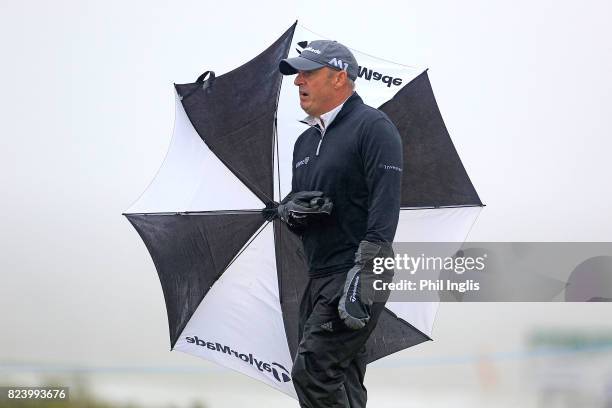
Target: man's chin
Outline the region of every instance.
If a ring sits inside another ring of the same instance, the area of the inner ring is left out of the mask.
[[[310,115],[310,109],[309,105],[301,103],[300,104],[300,105],[302,109],[306,114]]]

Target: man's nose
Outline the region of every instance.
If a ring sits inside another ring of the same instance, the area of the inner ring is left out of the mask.
[[[295,78],[294,81],[294,85],[298,86],[304,83],[302,74],[300,73],[298,73]]]

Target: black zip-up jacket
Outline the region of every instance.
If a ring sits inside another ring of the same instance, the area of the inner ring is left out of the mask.
[[[347,100],[322,137],[322,132],[317,126],[311,127],[301,134],[294,145],[292,191],[321,191],[331,198],[334,206],[331,215],[322,221],[310,225],[301,235],[310,275],[313,277],[348,271],[354,264],[355,253],[361,240],[373,242],[393,242],[399,216],[402,163],[402,146],[400,134],[385,113],[364,104],[358,93],[353,93]]]

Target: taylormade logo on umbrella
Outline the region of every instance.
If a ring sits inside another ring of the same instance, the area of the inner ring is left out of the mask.
[[[402,84],[402,78],[395,78],[391,76],[382,74],[378,72],[372,70],[365,67],[359,66],[358,77],[369,81],[373,80],[376,81],[380,81],[384,83],[389,87],[392,85],[399,86]]]
[[[244,362],[256,367],[260,372],[271,372],[276,380],[280,382],[288,382],[292,380],[287,369],[280,364],[275,362],[269,363],[264,362],[254,357],[252,353],[246,354],[234,350],[229,346],[216,342],[205,341],[195,336],[193,337],[185,337],[187,343],[195,344],[202,347],[205,347],[210,350],[233,356],[240,359]]]

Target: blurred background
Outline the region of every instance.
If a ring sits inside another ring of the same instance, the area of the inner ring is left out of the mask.
[[[609,322],[610,307],[605,304],[532,303],[460,304],[443,303],[439,312],[434,341],[395,354],[369,365],[366,380],[370,405],[376,407],[532,407],[536,408],[587,407],[612,407],[612,328]],[[184,354],[164,350],[164,327],[159,327],[159,333],[150,332],[158,347],[149,351],[150,361],[136,364],[136,356],[119,361],[108,346],[98,350],[91,350],[91,358],[78,360],[70,356],[70,344],[63,350],[65,357],[43,361],[24,355],[20,358],[7,357],[0,361],[0,385],[61,385],[70,387],[70,401],[53,407],[184,407],[188,408],[249,406],[284,407],[298,406],[294,400],[250,378]],[[0,400],[0,407],[45,405],[21,405]],[[96,364],[88,363],[101,354],[107,356]]]
[[[305,27],[368,53],[409,65],[427,67],[436,97],[457,150],[486,207],[468,236],[470,241],[612,241],[611,192],[609,188],[612,104],[610,2],[523,1],[505,2],[467,1],[354,3],[349,6],[320,1],[246,2],[89,1],[63,0],[52,2],[26,0],[19,2],[0,1],[1,78],[0,218],[0,386],[69,385],[71,400],[48,407],[297,407],[297,402],[247,377],[178,352],[170,352],[165,304],[153,263],[136,232],[120,214],[141,194],[163,160],[172,132],[174,96],[171,83],[191,82],[209,68],[220,75],[254,57],[298,19]],[[604,303],[447,303],[441,305],[432,341],[370,364],[366,381],[372,407],[612,407],[612,305]],[[44,405],[0,401],[0,407]]]

